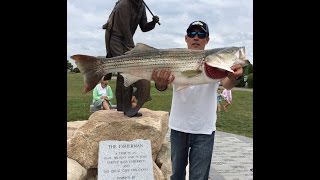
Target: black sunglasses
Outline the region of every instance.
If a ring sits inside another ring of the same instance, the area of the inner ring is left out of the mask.
[[[204,32],[188,32],[187,35],[188,37],[193,38],[197,35],[198,35],[198,38],[203,39],[208,35]]]

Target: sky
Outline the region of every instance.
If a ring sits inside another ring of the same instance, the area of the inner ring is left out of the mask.
[[[191,22],[198,20],[206,22],[209,26],[210,40],[206,47],[208,49],[232,46],[244,46],[246,50],[246,55],[250,62],[253,63],[253,0],[144,0],[154,15],[159,16],[161,25],[156,24],[155,28],[148,32],[141,32],[139,25],[133,37],[135,43],[143,43],[158,49],[177,48],[187,48],[184,38],[187,28]],[[102,27],[106,22],[117,0],[67,0],[67,59],[76,67],[75,62],[69,57],[75,54],[84,54],[94,56],[106,56],[105,43],[105,32]],[[148,21],[152,21],[152,14],[146,9]]]

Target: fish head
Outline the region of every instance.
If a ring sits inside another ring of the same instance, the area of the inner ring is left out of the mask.
[[[231,68],[232,65],[236,64],[240,64],[243,66],[247,65],[248,61],[245,56],[245,48],[243,47],[228,47],[224,48],[218,48],[206,51],[206,55],[204,64],[204,68],[207,76],[214,79],[221,79],[227,76],[229,71],[230,72],[234,72]]]

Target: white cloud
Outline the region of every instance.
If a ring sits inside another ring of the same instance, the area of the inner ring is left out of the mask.
[[[253,0],[163,0],[144,0],[153,13],[159,16],[161,25],[157,24],[155,28],[151,31],[143,33],[138,26],[134,39],[135,43],[140,42],[147,44],[156,48],[166,48],[187,47],[184,38],[186,29],[191,22],[195,20],[202,20],[209,25],[210,35],[210,41],[208,44],[207,49],[219,47],[236,46],[245,46],[248,59],[253,63]],[[104,56],[106,53],[105,49],[104,34],[102,26],[107,20],[117,0],[67,0],[67,58],[75,66],[74,61],[70,59],[70,56],[76,54],[86,54],[96,56]],[[147,11],[148,21],[152,21],[152,15]]]

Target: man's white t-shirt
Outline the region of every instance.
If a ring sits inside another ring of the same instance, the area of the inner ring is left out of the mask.
[[[198,134],[212,134],[212,132],[216,130],[216,124],[217,94],[217,90],[219,85],[219,81],[215,83],[196,85],[187,87],[187,88],[177,91],[175,85],[173,85],[173,93],[172,104],[169,119],[169,127],[175,130],[187,133]]]

